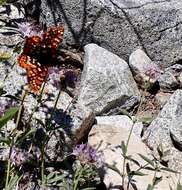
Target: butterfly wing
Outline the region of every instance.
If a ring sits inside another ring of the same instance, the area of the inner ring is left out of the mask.
[[[32,57],[34,57],[41,48],[42,50],[42,39],[38,36],[31,36],[33,37],[28,37],[26,38],[23,50],[23,54],[28,55]]]
[[[51,49],[52,58],[55,58],[58,46],[62,41],[63,39],[64,31],[64,27],[62,26],[58,26],[60,27],[53,27],[49,29],[48,30],[48,31],[44,33],[42,43],[43,44],[47,47]]]
[[[20,55],[18,59],[19,65],[27,70],[27,75],[28,83],[30,87],[33,92],[36,92],[40,90],[42,84],[46,79],[48,71],[47,67],[43,66],[37,61],[29,56],[25,55]]]

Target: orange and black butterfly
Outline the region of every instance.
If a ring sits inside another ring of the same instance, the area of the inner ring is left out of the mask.
[[[64,28],[61,26],[57,27],[53,27],[43,34],[42,39],[40,36],[36,36],[26,37],[25,43],[24,46],[23,51],[19,57],[18,56],[18,61],[20,66],[26,69],[27,75],[28,83],[32,91],[35,92],[39,91],[43,82],[45,81],[48,73],[48,67],[51,66],[55,65],[56,58],[57,54],[57,50],[60,43],[63,40]]]

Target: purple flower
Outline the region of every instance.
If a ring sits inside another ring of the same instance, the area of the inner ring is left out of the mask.
[[[75,86],[75,83],[77,79],[76,74],[73,70],[69,69],[63,69],[56,67],[51,67],[50,69],[49,67],[48,75],[48,79],[53,86],[57,88],[59,88],[61,84],[63,85],[62,82],[63,84],[64,82],[64,86],[68,86],[73,87]],[[61,80],[65,79],[64,80],[64,81]]]
[[[144,66],[144,68],[145,74],[150,78],[148,79],[157,80],[159,78],[162,72],[159,67],[155,64],[146,64],[146,66]]]
[[[79,144],[81,145],[77,145],[74,149],[72,154],[75,155],[78,160],[83,164],[89,164],[89,163],[93,164],[97,167],[99,168],[99,167],[103,166],[103,164],[102,155],[99,153],[92,147],[88,144]]]
[[[25,23],[22,23],[18,24],[18,26],[20,33],[23,35],[24,39],[25,37],[38,36],[42,38],[43,32],[40,27],[40,26],[33,23],[23,22]]]
[[[14,148],[12,150],[10,159],[12,163],[14,166],[18,166],[18,167],[22,165],[27,159],[28,157],[26,153],[21,151],[20,149]]]
[[[77,78],[76,74],[73,70],[69,69],[65,69],[64,71],[63,69],[63,74],[65,77],[65,81],[67,86],[74,87],[77,80]]]
[[[2,117],[5,111],[5,105],[1,103],[0,104],[0,117]]]
[[[60,86],[60,69],[56,67],[50,67],[48,71],[48,80],[54,87],[59,88]]]

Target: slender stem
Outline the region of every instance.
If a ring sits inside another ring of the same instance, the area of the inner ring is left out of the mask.
[[[15,127],[11,133],[11,134],[15,134],[14,133],[18,127],[21,117],[22,109],[23,109],[23,105],[25,98],[27,94],[27,90],[23,91],[21,103],[18,113],[17,120],[16,118],[16,123]]]
[[[15,127],[11,133],[12,136],[10,148],[8,160],[7,171],[5,186],[5,190],[8,190],[8,186],[10,173],[11,162],[10,158],[11,160],[11,155],[14,143],[15,133],[16,129],[17,129],[21,118],[21,114],[23,106],[24,100],[27,94],[27,93],[26,89],[25,91],[23,91],[21,104],[20,107],[19,112],[18,110],[18,115],[16,120],[16,124]]]
[[[131,135],[133,131],[134,126],[136,122],[137,121],[134,121],[131,128],[129,132],[128,138],[126,144],[126,152],[124,156],[122,172],[123,172],[122,175],[123,173],[122,180],[122,185],[124,189],[125,175],[125,170],[126,160],[126,156],[128,148],[129,143],[131,136]],[[138,108],[136,112],[136,116],[137,116],[143,103],[144,98],[145,96],[145,94],[147,90],[146,88],[143,93],[142,94],[142,95]],[[127,187],[128,190],[129,186],[129,184]]]
[[[44,145],[42,145],[42,146],[41,150],[42,148],[41,153],[41,177],[42,181],[41,179],[43,186],[45,184],[44,177]]]
[[[44,177],[44,162],[45,164],[44,155],[44,150],[49,140],[50,139],[46,139],[46,141],[45,139],[42,145],[41,152],[41,177],[43,185],[44,185],[45,182]],[[48,124],[49,125],[53,116],[55,110],[57,106],[58,101],[61,93],[61,87],[56,98],[56,100],[54,104],[53,111],[52,110],[51,114]],[[50,133],[48,136],[46,133],[46,137],[49,136],[47,137],[51,137]]]
[[[156,163],[154,174],[153,178],[153,182],[152,185],[155,186],[155,179],[157,174],[158,168],[158,164]]]
[[[62,89],[60,87],[58,94],[56,98],[56,100],[54,104],[53,110],[51,116],[53,116],[53,115],[58,103],[58,99],[59,100]]]
[[[49,126],[54,115],[54,113],[56,109],[58,103],[61,93],[62,90],[60,86],[60,88],[58,94],[56,98],[56,100],[54,104],[53,108],[51,112],[50,118],[49,118],[47,126],[48,125]]]
[[[11,161],[10,163],[11,151],[11,146],[10,149],[8,162],[7,169],[6,179],[5,186],[5,190],[8,190],[8,186],[10,173],[10,167]]]
[[[45,87],[46,81],[43,83],[43,85],[40,91],[40,94],[36,96],[36,102],[37,102],[32,112],[29,117],[28,122],[27,120],[26,124],[29,124],[34,114],[39,106],[40,103],[42,98],[43,92]]]
[[[126,152],[124,156],[123,164],[123,168],[122,175],[123,173],[122,181],[122,185],[124,189],[125,172],[125,168],[126,160],[126,156],[129,143],[133,129],[133,128],[135,124],[135,121],[132,125],[132,126],[129,133],[126,145]]]

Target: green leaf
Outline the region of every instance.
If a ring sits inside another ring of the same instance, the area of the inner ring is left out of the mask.
[[[154,185],[153,187],[150,183],[147,187],[147,190],[153,190],[154,189]]]
[[[182,186],[179,182],[177,185],[177,190],[182,190]]]
[[[129,163],[126,163],[126,169],[128,176],[131,172],[131,171]]]
[[[151,116],[147,116],[149,117],[143,117],[139,119],[139,121],[146,124],[150,124],[153,120],[154,118]]]
[[[22,49],[21,47],[17,45],[17,46],[14,47],[13,52],[13,53],[17,53],[20,54]]]
[[[148,174],[145,174],[139,171],[133,171],[130,173],[134,176],[144,176]]]
[[[155,171],[156,169],[152,167],[148,166],[147,166],[142,169],[144,169],[152,171]]]
[[[4,97],[10,98],[10,99],[18,101],[22,101],[21,98],[11,95],[6,95],[2,97]]]
[[[3,96],[1,95],[6,94],[6,90],[5,92],[3,88],[0,88],[0,96]]]
[[[21,181],[19,180],[24,176],[22,175],[18,176],[17,173],[15,176],[11,176],[8,186],[10,186],[8,188],[9,190],[12,189],[13,189],[13,187],[19,182],[17,181]]]
[[[13,107],[9,109],[5,112],[4,116],[0,118],[0,128],[2,128],[7,122],[13,118],[18,111],[19,109],[19,107]]]
[[[11,58],[11,54],[6,52],[2,52],[1,54],[0,52],[0,62],[5,61]],[[2,1],[3,0],[0,0],[0,6]]]
[[[124,158],[126,156],[127,148],[124,141],[121,142],[121,147]]]
[[[153,186],[156,186],[161,180],[162,182],[162,176],[160,177],[155,177],[153,180]]]
[[[0,143],[4,143],[8,145],[10,145],[11,144],[11,140],[8,138],[0,137]]]
[[[127,116],[131,119],[133,118],[131,117],[129,112],[125,109],[120,109],[118,114],[122,115],[126,115]]]
[[[154,165],[153,161],[148,158],[145,156],[141,154],[138,154],[139,156],[149,164],[154,167]]]
[[[166,167],[161,167],[160,170],[166,171],[174,173],[180,173],[176,171]]]
[[[134,163],[138,166],[140,167],[140,163],[136,160],[134,159],[130,156],[126,156],[126,159],[129,160]]]
[[[56,173],[52,172],[50,173],[46,176],[47,180],[48,180],[54,177],[55,174]]]
[[[2,5],[6,3],[6,0],[0,0],[0,5]]]
[[[55,176],[55,177],[51,179],[50,178],[48,182],[51,184],[55,182],[62,181],[65,176],[63,175],[57,175],[59,176]]]

